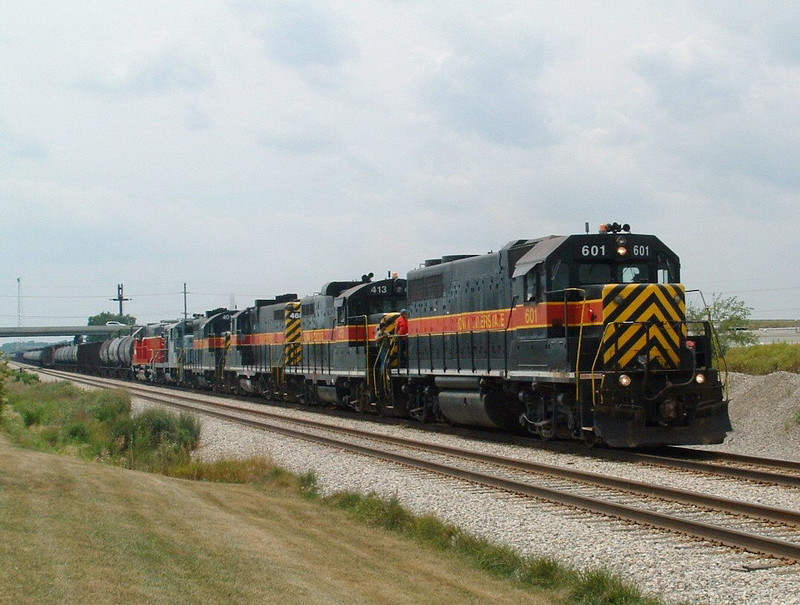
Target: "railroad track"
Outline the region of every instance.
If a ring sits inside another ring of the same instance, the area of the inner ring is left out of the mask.
[[[792,561],[800,561],[800,513],[701,493],[628,480],[557,466],[525,461],[411,439],[389,436],[359,429],[336,426],[316,419],[289,418],[286,414],[226,402],[201,400],[197,394],[169,391],[155,387],[64,373],[61,377],[98,387],[123,386],[136,396],[156,402],[213,416],[225,420],[377,458],[420,470],[438,473],[480,485],[649,526],[680,533],[735,548]]]
[[[737,454],[675,446],[656,448],[652,450],[618,450],[599,448],[591,448],[571,442],[545,441],[535,438],[495,433],[473,428],[435,427],[403,422],[418,429],[459,435],[485,441],[512,444],[540,450],[608,461],[638,463],[665,468],[680,469],[688,472],[747,480],[762,484],[792,487],[800,487],[800,462],[741,455]]]
[[[648,451],[619,450],[600,448],[589,448],[572,442],[552,441],[473,428],[421,423],[401,419],[366,416],[373,422],[411,427],[421,432],[427,432],[451,434],[488,442],[518,445],[534,449],[607,461],[644,464],[656,467],[681,470],[691,473],[746,480],[761,484],[800,488],[800,462],[771,459],[682,447],[663,447]],[[332,411],[314,408],[322,414],[340,418],[364,420],[365,416],[354,412],[342,411]],[[66,379],[75,379],[76,374],[60,370],[36,368],[40,372],[50,373]],[[144,383],[119,379],[115,386],[129,388],[134,385],[143,387]],[[288,405],[281,402],[281,407],[301,410],[301,406]],[[165,390],[178,393],[185,392],[172,387],[162,386]],[[231,398],[228,394],[214,393],[218,397]],[[264,404],[274,404],[263,399]]]

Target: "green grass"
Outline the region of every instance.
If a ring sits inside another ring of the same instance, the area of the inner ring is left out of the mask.
[[[798,327],[800,324],[797,320],[757,320],[751,319],[746,323],[750,329],[755,330],[762,328],[791,328]]]
[[[785,343],[770,344],[731,348],[725,355],[728,369],[732,371],[756,375],[765,375],[777,371],[800,372],[800,345]]]
[[[340,493],[325,497],[319,497],[314,473],[298,476],[276,466],[266,459],[200,461],[192,459],[191,452],[199,442],[201,425],[194,415],[177,415],[160,408],[152,408],[132,418],[129,394],[123,391],[85,391],[63,383],[11,384],[8,389],[9,409],[3,419],[3,427],[16,443],[23,446],[180,478],[220,483],[245,483],[262,490],[301,498],[325,509],[343,511],[355,522],[388,531],[442,556],[455,558],[463,565],[531,595],[547,589],[553,595],[546,602],[610,605],[654,604],[658,601],[644,597],[639,590],[616,575],[598,568],[581,573],[570,569],[548,557],[523,557],[510,548],[467,534],[454,525],[443,522],[430,515],[415,515],[400,505],[397,499],[382,499],[373,494]],[[154,544],[130,529],[135,549],[152,557],[156,566],[176,548],[160,537]]]
[[[346,511],[358,521],[400,534],[424,546],[456,555],[470,565],[493,576],[527,589],[539,588],[556,589],[566,594],[567,602],[591,605],[657,604],[661,601],[643,596],[640,590],[617,575],[601,569],[595,569],[582,573],[569,569],[550,557],[524,557],[512,549],[468,534],[452,524],[445,523],[429,515],[417,516],[402,507],[396,499],[383,499],[373,494],[339,493],[322,499],[327,505]]]

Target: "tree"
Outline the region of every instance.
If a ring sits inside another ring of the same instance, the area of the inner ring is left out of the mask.
[[[108,312],[103,312],[99,314],[88,318],[87,326],[102,326],[106,325],[110,322],[115,322],[121,324],[119,328],[123,329],[127,326],[135,325],[137,321],[135,317],[126,314],[122,315]],[[104,340],[105,336],[93,335],[87,338],[87,342],[98,342]]]
[[[690,304],[687,308],[687,320],[692,321],[710,320],[713,324],[719,340],[720,353],[724,355],[731,346],[743,346],[756,344],[757,340],[756,335],[750,330],[749,321],[753,308],[748,306],[741,300],[734,296],[724,297],[720,294],[714,294],[710,305],[703,307],[696,307]]]

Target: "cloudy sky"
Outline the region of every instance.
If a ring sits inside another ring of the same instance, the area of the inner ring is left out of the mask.
[[[191,313],[291,292],[310,295],[328,281],[411,270],[427,257],[493,251],[513,239],[582,232],[585,222],[628,221],[636,232],[655,233],[681,256],[686,287],[743,299],[759,318],[800,318],[800,10],[796,2],[562,1],[477,2],[390,0],[72,1],[0,1],[0,325],[16,326],[19,281],[24,325],[83,324],[89,315],[116,310],[117,283],[125,283],[126,311],[144,321],[181,316],[185,281]]]

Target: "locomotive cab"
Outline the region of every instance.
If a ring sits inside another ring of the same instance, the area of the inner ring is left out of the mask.
[[[526,303],[555,302],[564,299],[564,292],[570,290],[588,290],[587,294],[596,294],[605,284],[646,283],[680,283],[680,264],[677,256],[656,237],[651,235],[619,234],[605,234],[598,234],[548,238],[536,241],[534,245],[516,264],[513,274],[515,280],[514,295]]]
[[[406,279],[390,278],[380,281],[362,283],[341,293],[333,302],[337,312],[336,322],[338,326],[352,326],[357,329],[347,331],[347,340],[351,346],[361,346],[374,339],[375,328],[386,314],[399,312],[404,306],[406,301]]]
[[[231,328],[232,312],[222,307],[211,311],[207,311],[204,318],[200,318],[193,324],[194,334],[192,355],[187,360],[192,368],[192,378],[195,386],[204,387],[221,386],[227,362],[227,356],[231,343]]]

